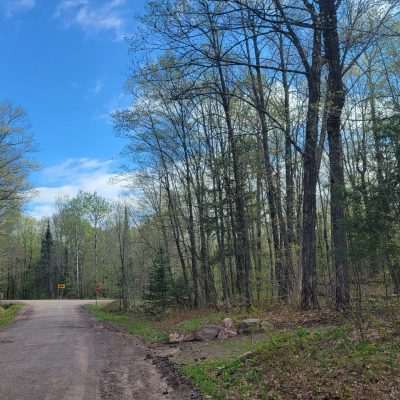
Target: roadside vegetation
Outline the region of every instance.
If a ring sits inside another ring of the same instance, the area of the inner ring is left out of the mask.
[[[277,333],[249,348],[250,353],[231,359],[212,359],[184,366],[183,370],[201,390],[205,394],[216,400],[231,399],[243,400],[264,399],[369,399],[373,398],[386,399],[394,399],[400,397],[400,337],[389,334],[374,340],[358,340],[352,337],[352,328],[348,326],[307,329],[300,328],[289,332]]]
[[[152,315],[139,310],[126,313],[120,310],[118,302],[103,306],[89,305],[85,307],[94,314],[97,320],[110,322],[143,339],[148,343],[167,343],[169,334],[173,332],[184,334],[188,334],[195,331],[203,326],[220,323],[223,318],[229,317],[236,321],[249,315],[249,313],[240,310],[227,312],[211,310],[211,309],[186,310],[178,309],[166,311],[164,314]],[[260,315],[259,311],[255,310],[250,315],[255,317]]]
[[[97,320],[109,322],[133,335],[140,337],[148,343],[163,341],[167,341],[167,335],[157,325],[156,321],[150,319],[146,319],[143,315],[135,314],[131,314],[110,309],[106,307],[105,310],[102,306],[88,305],[86,308],[92,313],[94,314]]]
[[[25,132],[21,110],[0,103],[0,188],[0,248],[0,295],[9,298],[119,298],[118,308],[88,307],[100,321],[110,322],[143,339],[164,354],[169,349],[169,356],[205,393],[216,399],[304,399],[399,398],[400,196],[400,68],[399,1],[353,0],[256,1],[238,0],[152,0],[128,45],[134,58],[127,82],[131,103],[112,114],[116,133],[126,141],[124,177],[135,198],[110,202],[95,193],[81,192],[59,200],[53,216],[39,222],[23,215],[21,206],[28,184],[30,137],[26,135],[23,147],[15,154],[14,136]],[[235,327],[249,317],[267,322],[264,332],[207,343],[185,342],[185,336],[208,326],[211,331],[228,316]],[[179,345],[165,346],[172,333]],[[66,284],[60,293],[57,283]]]
[[[0,305],[0,329],[6,326],[12,322],[15,318],[18,312],[19,311],[20,311],[23,306],[24,305],[16,304],[12,304],[8,305]]]
[[[206,398],[218,400],[295,399],[394,399],[400,397],[400,336],[399,301],[396,297],[385,302],[375,300],[370,302],[369,307],[361,316],[355,312],[345,314],[326,309],[306,311],[278,305],[264,309],[257,309],[249,313],[239,310],[229,312],[208,310],[184,311],[170,311],[156,318],[142,313],[121,313],[116,303],[103,307],[89,306],[89,310],[100,320],[108,321],[119,326],[149,343],[157,355],[169,357],[181,373],[190,379]],[[267,329],[248,335],[239,335],[231,339],[173,344],[168,344],[168,336],[171,332],[190,333],[210,324],[219,324],[226,317],[232,318],[236,327],[242,319],[250,317],[263,319],[269,323]]]

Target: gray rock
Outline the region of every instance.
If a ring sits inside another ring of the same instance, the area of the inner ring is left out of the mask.
[[[220,326],[212,325],[208,325],[199,329],[195,332],[194,333],[194,338],[199,341],[208,341],[213,340],[217,338],[222,328]]]
[[[266,320],[263,320],[255,318],[250,318],[248,319],[242,320],[239,325],[238,333],[241,334],[252,334],[259,333],[272,330],[273,328],[273,324]]]
[[[238,330],[239,334],[250,334],[262,332],[263,330],[261,323],[261,320],[256,318],[251,318],[243,320],[242,320],[239,325],[239,329]]]

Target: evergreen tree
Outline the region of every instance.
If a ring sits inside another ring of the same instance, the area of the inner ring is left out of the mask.
[[[38,281],[36,286],[38,289],[37,297],[42,298],[55,298],[55,279],[56,281],[55,270],[53,264],[53,245],[54,245],[49,221],[48,221],[46,230],[41,242],[41,249],[39,262],[38,269]]]
[[[154,259],[149,275],[149,282],[145,298],[153,311],[159,312],[159,311],[163,312],[171,302],[171,290],[172,282],[167,267],[167,260],[163,249],[160,247]]]

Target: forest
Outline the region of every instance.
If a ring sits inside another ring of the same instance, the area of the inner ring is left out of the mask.
[[[26,112],[6,101],[0,104],[0,201],[1,223],[0,295],[4,298],[93,298],[100,296],[119,299],[124,310],[140,307],[226,308],[240,307],[245,309],[275,303],[293,305],[305,310],[329,307],[342,312],[361,305],[372,297],[391,297],[400,295],[400,211],[399,22],[397,1],[353,0],[286,1],[278,0],[149,0],[146,13],[137,23],[137,30],[128,43],[133,65],[126,84],[131,100],[130,106],[113,113],[115,131],[126,143],[121,156],[125,163],[121,175],[131,190],[130,196],[113,203],[95,193],[82,192],[72,198],[60,198],[52,217],[38,221],[24,212],[24,203],[36,194],[29,184],[29,172],[36,168]],[[57,288],[58,282],[67,285],[61,294]]]

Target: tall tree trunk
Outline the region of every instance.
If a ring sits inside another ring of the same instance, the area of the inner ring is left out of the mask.
[[[252,30],[252,40],[255,56],[255,77],[250,66],[249,71],[252,81],[252,85],[255,105],[261,128],[261,140],[263,151],[263,156],[267,188],[267,196],[269,211],[271,218],[271,225],[275,256],[275,266],[276,280],[278,284],[278,298],[287,302],[288,296],[287,267],[285,260],[285,256],[283,246],[283,241],[281,237],[282,232],[279,231],[280,224],[278,212],[278,206],[276,182],[274,180],[274,173],[271,161],[270,149],[266,116],[265,109],[265,98],[263,80],[261,69],[261,56],[258,44],[256,32]],[[251,65],[249,44],[246,40],[246,44],[249,60],[249,65]]]
[[[345,96],[342,78],[342,73],[339,38],[337,24],[337,12],[335,0],[320,0],[325,53],[329,68],[328,77],[328,95],[329,100],[328,105],[326,126],[329,144],[330,174],[331,198],[331,214],[333,249],[333,254],[336,277],[336,308],[340,310],[345,308],[349,305],[350,299],[350,294],[348,276],[347,244],[345,220],[345,187],[343,161],[343,148],[341,132],[341,115],[345,100]]]
[[[241,161],[241,157],[237,140],[234,129],[233,121],[231,113],[231,95],[227,85],[221,60],[222,59],[219,33],[217,29],[207,2],[203,5],[205,6],[209,24],[210,32],[209,38],[215,58],[214,60],[219,82],[219,92],[225,119],[227,133],[232,159],[232,164],[234,180],[234,198],[236,209],[236,231],[237,241],[239,245],[235,247],[236,257],[236,267],[240,277],[238,282],[241,289],[242,301],[246,307],[250,306],[252,301],[250,283],[251,259],[250,245],[248,229],[248,224],[246,212],[246,205],[244,189],[245,180],[244,175],[245,168]]]
[[[127,266],[128,244],[129,227],[128,218],[128,212],[126,204],[124,207],[124,213],[122,230],[120,238],[120,250],[121,272],[121,287],[122,307],[124,311],[128,311],[128,285]]]
[[[301,307],[304,309],[318,307],[317,290],[316,261],[316,190],[318,173],[316,151],[317,147],[320,97],[321,65],[321,35],[320,31],[317,27],[314,31],[313,45],[312,64],[308,76],[309,99],[306,122],[306,128],[303,161],[303,212],[302,231],[301,294]]]
[[[204,183],[200,180],[202,180],[197,170],[196,175],[196,187],[197,185],[196,192],[197,202],[199,217],[200,243],[200,255],[202,270],[204,290],[205,300],[207,305],[216,304],[216,291],[213,277],[209,261],[209,257],[208,240],[206,232],[206,217],[207,213],[206,206],[204,199]]]
[[[287,268],[291,275],[288,279],[288,287],[292,289],[295,283],[294,268],[294,249],[295,241],[294,204],[294,189],[293,166],[291,130],[290,101],[290,96],[288,79],[286,69],[286,63],[282,35],[279,35],[279,45],[282,73],[282,82],[284,93],[284,106],[285,128],[285,172],[286,194],[286,240],[287,244],[286,249],[286,258]]]
[[[186,180],[186,198],[188,209],[189,215],[188,228],[190,246],[191,262],[192,271],[193,289],[193,304],[196,308],[200,306],[201,300],[200,295],[199,280],[197,262],[197,250],[195,229],[194,214],[193,210],[192,187],[192,179],[190,170],[188,157],[186,145],[184,145],[185,158]]]
[[[168,213],[176,248],[180,262],[184,281],[185,287],[188,293],[189,301],[190,304],[193,304],[192,294],[190,289],[188,273],[186,263],[181,244],[181,228],[179,222],[179,218],[177,214],[175,202],[172,195],[171,191],[170,176],[167,166],[163,151],[162,150],[159,141],[157,137],[157,144],[160,154],[160,158],[164,174],[163,184],[167,195],[168,205]]]
[[[209,161],[212,173],[213,191],[212,189],[213,197],[213,203],[215,216],[216,234],[218,246],[218,257],[220,265],[220,272],[222,291],[222,297],[226,308],[230,308],[230,302],[231,292],[229,284],[229,280],[226,263],[225,244],[225,233],[226,229],[225,225],[224,204],[223,191],[220,173],[217,162],[215,158],[215,149],[212,140],[208,134],[206,136],[208,146],[210,150]],[[204,114],[202,118],[205,118]],[[205,122],[203,126],[206,126]]]
[[[255,271],[257,300],[259,305],[261,302],[261,293],[263,277],[262,270],[262,211],[261,199],[262,189],[262,175],[260,166],[257,166],[256,177],[256,210],[255,223],[256,227],[255,242]],[[260,150],[261,146],[259,143],[258,147]]]

